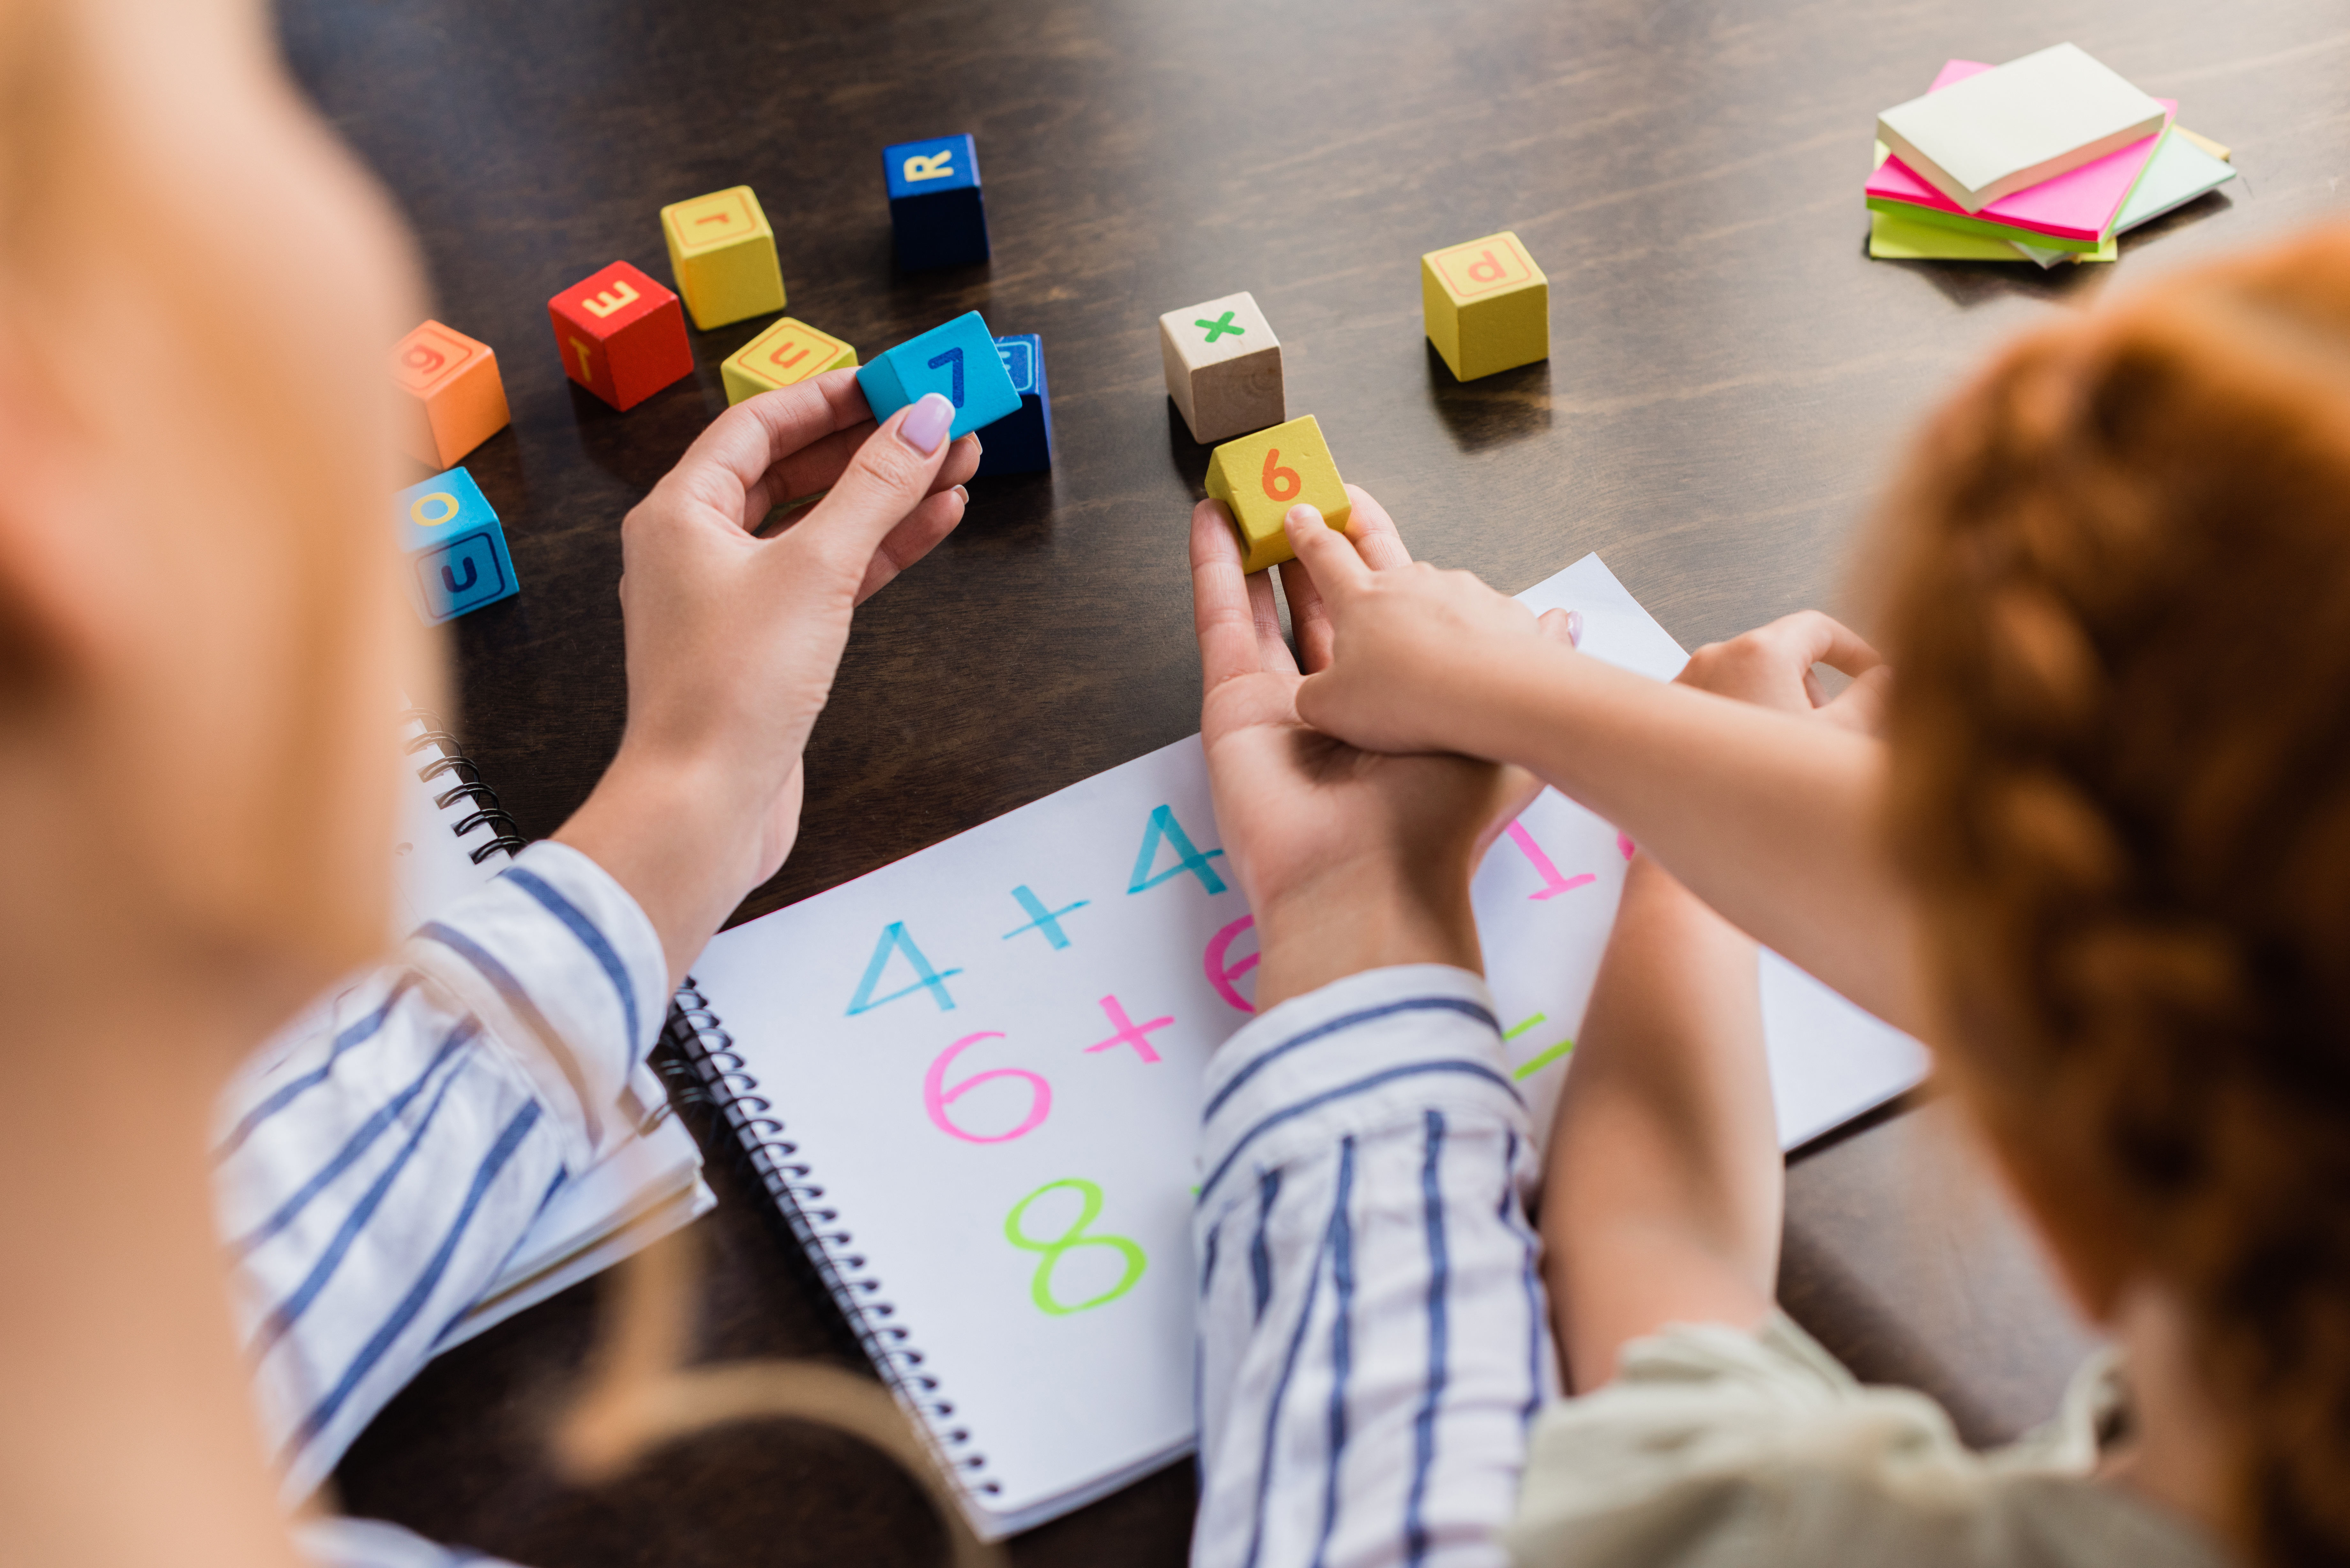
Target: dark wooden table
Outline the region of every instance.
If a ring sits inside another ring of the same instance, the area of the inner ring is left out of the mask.
[[[617,257],[668,277],[657,208],[736,182],[755,185],[777,230],[792,311],[871,352],[968,308],[1045,340],[1061,452],[1054,473],[978,483],[962,532],[864,610],[808,758],[806,827],[791,862],[743,917],[806,896],[1190,732],[1197,724],[1184,527],[1206,463],[1163,395],[1153,321],[1163,309],[1251,288],[1284,340],[1291,410],[1318,414],[1346,475],[1383,497],[1419,553],[1516,591],[1592,549],[1690,646],[1838,595],[1840,562],[1911,426],[2000,337],[2109,287],[2341,211],[2350,154],[2350,16],[2336,0],[1994,0],[1961,8],[1914,1],[1596,0],[1466,5],[1388,0],[1118,0],[1060,6],[998,0],[846,5],[286,0],[282,26],[296,70],[411,218],[446,320],[498,349],[515,422],[466,462],[504,521],[523,594],[457,625],[463,734],[529,834],[550,833],[586,794],[616,745],[624,715],[618,521],[724,402],[716,367],[760,322],[695,335],[697,375],[619,416],[561,375],[544,301]],[[935,1562],[941,1538],[910,1485],[852,1441],[790,1424],[736,1429],[665,1451],[621,1485],[583,1492],[552,1478],[542,1437],[596,1335],[592,1284],[443,1357],[374,1425],[338,1473],[348,1507],[540,1565]],[[2000,60],[2064,38],[2077,41],[2237,151],[2241,179],[2126,243],[2116,268],[1872,264],[1860,197],[1874,110],[1919,91],[1948,55]],[[2043,1417],[2085,1343],[2009,1213],[1952,1170],[1955,1119],[1931,1106],[1877,1121],[1794,1161],[1783,1292],[1788,1305],[1865,1376],[1927,1387],[1981,1441]],[[1455,385],[1420,336],[1417,254],[1503,227],[1515,228],[1553,281],[1551,360]],[[716,1169],[723,1201],[706,1222],[702,1353],[858,1359],[825,1303],[738,1182]],[[909,277],[893,273],[879,151],[886,142],[960,130],[978,136],[995,251],[988,266]],[[1180,1563],[1192,1487],[1181,1466],[1014,1542],[1021,1563]]]

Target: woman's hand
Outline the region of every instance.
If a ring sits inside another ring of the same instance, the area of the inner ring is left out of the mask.
[[[1203,671],[1202,735],[1222,838],[1256,919],[1262,956],[1256,1000],[1261,1011],[1351,972],[1403,962],[1442,962],[1482,971],[1468,882],[1485,848],[1540,787],[1524,772],[1450,755],[1385,756],[1357,750],[1315,732],[1299,718],[1295,699],[1302,682],[1330,661],[1333,627],[1314,579],[1295,562],[1282,568],[1299,652],[1284,642],[1270,576],[1244,576],[1232,525],[1222,504],[1209,500],[1195,508],[1191,536],[1195,608]],[[1357,490],[1353,524],[1368,570],[1410,570],[1410,560],[1386,514]]]
[[[1298,711],[1308,724],[1356,745],[1386,753],[1472,751],[1471,712],[1491,672],[1547,643],[1571,643],[1570,614],[1555,610],[1542,618],[1466,571],[1445,571],[1410,560],[1401,552],[1393,522],[1369,493],[1351,485],[1352,514],[1345,533],[1331,529],[1312,506],[1293,507],[1284,526],[1300,565],[1284,568],[1284,583],[1309,578],[1331,639],[1298,695]]]
[[[743,401],[715,421],[624,522],[620,594],[627,630],[629,722],[618,756],[592,796],[556,836],[590,855],[637,898],[660,933],[675,981],[742,897],[779,868],[797,833],[803,746],[827,698],[856,605],[921,557],[960,522],[981,448],[977,438],[944,439],[953,408],[935,393],[876,426],[852,371],[844,369]],[[757,534],[772,507],[824,491],[823,498],[772,538]]]

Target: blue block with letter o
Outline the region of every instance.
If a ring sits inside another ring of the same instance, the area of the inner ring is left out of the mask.
[[[437,624],[518,594],[518,586],[499,519],[464,468],[459,467],[403,490],[394,499],[395,520],[408,567],[410,595],[425,621]]]

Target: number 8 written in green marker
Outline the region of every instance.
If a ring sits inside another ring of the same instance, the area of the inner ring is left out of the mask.
[[[1021,1199],[1008,1214],[1004,1226],[1005,1238],[1014,1247],[1042,1254],[1030,1287],[1033,1300],[1039,1309],[1050,1315],[1066,1315],[1103,1305],[1128,1293],[1143,1277],[1148,1262],[1142,1248],[1128,1238],[1106,1234],[1087,1236],[1086,1230],[1099,1215],[1103,1202],[1100,1188],[1091,1181],[1072,1178],[1049,1182]],[[1066,1306],[1055,1298],[1051,1288],[1054,1267],[1065,1253],[1085,1247],[1107,1247],[1117,1251],[1124,1263],[1120,1278],[1106,1291],[1087,1300]],[[1057,1239],[1040,1241],[1026,1235],[1021,1221],[1031,1204],[1061,1188],[1078,1192],[1082,1206],[1075,1221]]]

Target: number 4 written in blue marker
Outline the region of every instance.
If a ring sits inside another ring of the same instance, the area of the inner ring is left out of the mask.
[[[954,407],[961,408],[964,400],[964,371],[963,350],[959,347],[952,347],[928,361],[928,368],[934,369],[951,365],[951,380],[950,397]]]

